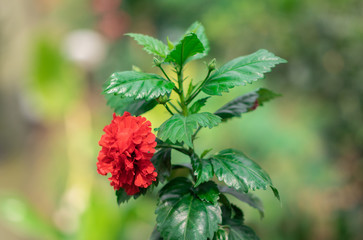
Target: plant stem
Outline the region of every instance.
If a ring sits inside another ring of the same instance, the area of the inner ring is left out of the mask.
[[[181,113],[181,112],[173,103],[169,101],[168,103],[179,113]]]
[[[192,156],[190,155],[194,153],[192,153],[186,149],[182,147],[177,145],[163,144],[159,144],[155,147],[158,148],[171,148],[183,153],[189,156]]]
[[[182,108],[182,112],[184,116],[187,116],[188,114],[188,110],[187,105],[185,101],[184,93],[183,88],[183,67],[181,66],[179,71],[177,71],[178,82],[179,88],[179,94],[178,92],[180,99],[180,107]]]
[[[171,82],[172,82],[169,77],[161,66],[162,65],[158,65],[159,68],[163,73],[167,79]]]
[[[186,101],[186,105],[187,105],[199,94],[202,89],[203,85],[204,86],[210,75],[213,70],[211,68],[210,70],[209,68],[208,73],[204,80],[203,81],[194,92]]]
[[[174,114],[167,105],[166,103],[164,104],[163,104],[167,111],[172,115],[174,115]]]

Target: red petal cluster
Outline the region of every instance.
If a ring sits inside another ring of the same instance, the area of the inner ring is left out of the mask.
[[[109,179],[115,190],[123,188],[128,195],[133,195],[139,192],[141,188],[146,188],[153,183],[156,179],[157,174],[153,165],[150,160],[154,154],[156,145],[155,136],[151,131],[151,123],[143,117],[135,117],[126,111],[123,116],[119,116],[113,115],[113,119],[109,125],[105,126],[103,130],[105,132],[98,144],[103,147],[98,156],[97,169],[99,174],[105,175],[110,172],[112,175]]]

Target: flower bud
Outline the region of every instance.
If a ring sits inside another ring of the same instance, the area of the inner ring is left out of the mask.
[[[216,66],[216,59],[215,58],[213,59],[209,62],[208,67],[209,71],[211,71],[215,70]]]
[[[159,104],[164,104],[168,102],[169,100],[169,98],[167,94],[163,95],[159,97],[156,99]]]
[[[153,59],[155,66],[159,67],[161,64],[162,63],[158,58],[154,57]]]

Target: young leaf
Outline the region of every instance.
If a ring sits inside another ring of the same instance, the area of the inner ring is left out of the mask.
[[[107,105],[109,106],[113,109],[116,114],[121,115],[126,111],[131,113],[131,115],[139,116],[140,115],[154,108],[158,103],[155,99],[148,101],[142,99],[136,100],[132,98],[121,98],[120,96],[116,96],[111,94],[112,95],[105,95],[105,97],[107,101]]]
[[[287,61],[278,57],[271,53],[263,49],[247,56],[239,57],[231,61],[224,65],[212,74],[207,80],[204,85],[202,89],[206,94],[213,95],[220,95],[224,92],[228,92],[230,88],[241,85],[246,85],[246,83],[251,83],[255,81],[264,77],[264,73],[269,72],[271,68],[280,63],[284,63]]]
[[[210,49],[209,44],[208,38],[207,38],[204,27],[203,26],[200,22],[194,22],[188,29],[186,32],[186,34],[191,33],[195,33],[199,39],[202,43],[204,48],[204,52],[203,53],[199,53],[189,59],[191,60],[198,59],[202,58],[207,55]]]
[[[185,116],[178,114],[174,115],[162,124],[158,130],[158,138],[164,140],[170,140],[172,143],[183,142],[190,147],[193,147],[192,140],[192,135],[194,131],[198,126],[203,127],[207,127],[211,128],[218,125],[222,120],[217,116],[211,113],[205,112],[203,113],[198,113],[187,116]]]
[[[164,182],[166,178],[167,178],[170,176],[171,170],[171,148],[161,148],[163,149],[159,149],[153,156],[151,160],[155,168],[158,175],[157,177],[160,182]]]
[[[228,233],[225,228],[224,228],[220,226],[219,227],[219,228],[217,232],[215,232],[213,239],[214,240],[228,240]]]
[[[240,117],[244,113],[254,110],[258,106],[263,106],[263,103],[268,101],[276,97],[281,96],[267,89],[263,88],[260,88],[255,91],[248,93],[234,99],[223,106],[214,113],[221,117],[223,121],[225,121],[233,117]]]
[[[194,104],[190,107],[189,112],[192,114],[199,112],[201,108],[205,105],[207,101],[210,97],[208,97],[200,99],[193,103]]]
[[[211,164],[214,173],[220,181],[224,181],[227,186],[235,188],[236,190],[240,190],[247,193],[249,189],[253,190],[258,189],[265,189],[268,187],[273,187],[272,182],[268,174],[256,163],[250,159],[241,152],[236,150],[230,149],[226,149],[216,154],[209,159],[202,159],[202,164],[206,165]],[[201,176],[201,177],[210,175],[207,167],[204,167],[200,173],[198,171],[197,183],[202,182],[198,177]],[[203,173],[203,169],[206,169],[207,173]],[[277,197],[276,193],[274,192],[275,196]]]
[[[162,57],[163,58],[165,58],[168,53],[168,47],[163,43],[159,40],[149,36],[141,34],[131,33],[127,33],[129,34],[124,34],[133,38],[141,45],[145,47],[143,48],[147,53]]]
[[[224,186],[218,186],[219,191],[222,193],[227,193],[246,203],[252,207],[258,210],[262,219],[263,215],[264,217],[264,210],[263,205],[260,199],[256,196],[249,193],[243,193],[235,190],[235,189]]]
[[[178,66],[182,66],[189,60],[187,59],[191,57],[198,53],[203,53],[205,49],[204,48],[202,43],[199,39],[195,33],[190,33],[186,35],[185,35],[183,39],[176,45],[174,49],[170,51],[170,52],[165,59],[165,62],[173,62],[177,64]]]
[[[214,232],[216,232],[218,228],[218,223],[221,223],[221,210],[218,204],[214,204],[200,199],[192,193],[192,183],[186,178],[179,177],[172,180],[161,189],[159,201],[156,211],[157,217],[157,228],[161,235],[165,239],[192,240],[204,240],[208,238],[213,238]]]
[[[117,72],[112,74],[104,89],[103,93],[117,95],[121,97],[127,97],[137,99],[142,99],[149,100],[154,99],[162,95],[169,94],[172,90],[174,88],[174,84],[155,74],[145,73],[130,71],[123,72]]]
[[[215,182],[211,181],[210,181],[199,185],[196,190],[197,195],[201,200],[206,201],[207,201],[214,204],[217,203],[217,202],[219,198],[219,191],[217,186]]]

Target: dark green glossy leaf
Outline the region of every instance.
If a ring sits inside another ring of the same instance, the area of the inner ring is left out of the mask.
[[[212,74],[208,79],[202,89],[206,93],[210,95],[220,95],[224,92],[228,92],[230,88],[241,85],[246,85],[246,83],[251,83],[255,81],[264,77],[264,73],[271,71],[271,68],[280,63],[284,63],[287,61],[280,58],[271,53],[263,49],[247,56],[239,57],[231,61],[224,65]]]
[[[276,97],[281,96],[267,89],[263,88],[260,88],[255,91],[248,93],[234,99],[223,106],[214,113],[221,117],[223,121],[227,120],[233,117],[240,117],[244,113],[246,113],[256,109],[259,106],[263,106],[264,102],[266,102]]]
[[[155,168],[158,175],[157,177],[158,181],[163,182],[170,176],[171,170],[171,148],[161,148],[163,149],[159,149],[153,156],[151,160]]]
[[[185,116],[178,114],[174,115],[162,124],[158,130],[158,137],[164,141],[169,140],[173,143],[183,142],[190,147],[193,147],[192,140],[192,135],[194,131],[198,126],[203,127],[207,127],[211,128],[218,125],[221,121],[220,117],[208,112],[198,113],[187,116]]]
[[[256,163],[250,159],[245,155],[241,152],[236,150],[231,149],[227,149],[220,152],[211,157],[209,160],[213,168],[213,173],[217,176],[218,180],[225,182],[227,186],[235,188],[236,190],[240,190],[247,193],[249,189],[253,190],[258,189],[265,189],[268,187],[273,187],[272,181],[267,173]],[[203,164],[208,164],[207,160],[202,159]],[[278,196],[274,191],[276,197]],[[202,172],[200,175],[203,176]],[[196,180],[199,182],[199,179]]]
[[[197,157],[192,157],[192,165],[194,170],[194,174],[197,178],[197,180],[195,186],[197,186],[202,183],[205,182],[209,181],[214,175],[213,168],[211,163],[209,159],[200,159]]]
[[[198,196],[201,200],[210,202],[211,203],[217,203],[217,202],[219,198],[219,191],[217,185],[213,181],[209,181],[201,184],[198,186],[196,191]]]
[[[202,42],[204,49],[203,53],[199,53],[190,58],[190,60],[198,59],[202,58],[207,55],[210,49],[209,44],[208,38],[207,38],[204,27],[203,26],[200,22],[196,22],[192,24],[186,32],[186,34],[191,33],[195,33],[200,41]]]
[[[177,178],[172,180],[161,189],[159,201],[156,211],[157,217],[157,228],[163,238],[173,240],[204,240],[208,238],[213,238],[214,232],[216,232],[218,228],[218,223],[221,223],[221,210],[218,204],[213,204],[207,201],[204,201],[199,198],[193,193],[192,184],[187,178]]]
[[[116,190],[115,194],[116,192],[117,202],[119,206],[121,204],[128,201],[132,196],[125,194],[127,193],[123,190],[125,189],[119,188],[121,189],[117,190]]]
[[[262,202],[258,197],[249,193],[243,193],[235,190],[235,189],[224,186],[218,186],[219,191],[223,193],[227,193],[248,204],[252,207],[257,209],[259,212],[261,217],[265,216],[264,215],[264,210]]]
[[[145,47],[143,48],[147,53],[162,57],[163,58],[165,58],[168,53],[168,48],[164,43],[159,40],[149,36],[141,34],[131,33],[127,33],[129,34],[124,34],[133,38],[141,45]]]
[[[189,111],[191,114],[198,113],[203,106],[205,106],[205,105],[207,101],[210,97],[205,97],[207,98],[202,98],[193,103],[194,104],[190,107]]]
[[[245,225],[235,224],[236,223],[232,223],[229,225],[229,229],[228,240],[259,240],[259,239],[255,232],[249,227]]]
[[[131,115],[138,116],[152,109],[158,104],[156,100],[152,100],[148,101],[142,99],[136,100],[135,100],[131,98],[122,98],[119,96],[114,95],[110,94],[112,95],[105,95],[105,97],[107,101],[107,105],[109,106],[113,109],[116,114],[121,115],[126,111],[131,113]]]
[[[133,71],[127,71],[123,72],[117,72],[112,74],[107,83],[103,92],[103,93],[107,94],[111,94],[123,97],[138,99],[152,100],[162,95],[169,94],[174,87],[173,83],[166,80],[160,76],[155,74],[137,72]]]
[[[204,50],[203,44],[195,33],[190,33],[186,35],[185,35],[183,39],[176,45],[174,49],[170,51],[170,52],[165,59],[165,62],[173,62],[177,64],[178,66],[182,66],[189,60],[187,59],[191,57],[198,53],[203,53],[205,49]]]

